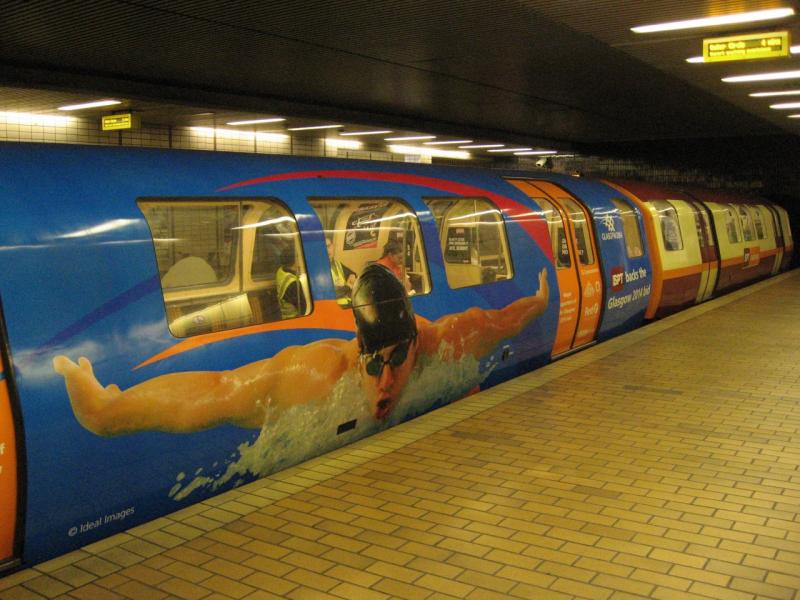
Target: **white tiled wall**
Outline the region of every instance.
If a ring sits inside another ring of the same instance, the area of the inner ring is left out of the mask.
[[[135,147],[170,148],[177,149],[310,156],[322,156],[371,160],[431,162],[430,157],[406,156],[379,150],[350,150],[326,146],[323,138],[287,135],[285,140],[271,140],[245,132],[240,134],[214,133],[212,129],[200,131],[185,127],[167,127],[142,124],[139,129],[116,132],[103,132],[98,119],[70,118],[68,122],[56,125],[31,122],[31,118],[19,118],[0,114],[0,141],[54,143],[112,145]]]

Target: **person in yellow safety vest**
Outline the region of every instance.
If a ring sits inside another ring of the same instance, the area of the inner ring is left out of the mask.
[[[326,237],[326,246],[331,268],[331,273],[338,304],[344,307],[349,307],[351,304],[352,289],[356,281],[356,274],[334,257],[334,249],[333,242],[330,238]]]
[[[297,272],[294,247],[290,244],[285,247],[281,254],[281,264],[276,273],[276,280],[277,294],[282,319],[296,318],[307,313],[306,301]]]

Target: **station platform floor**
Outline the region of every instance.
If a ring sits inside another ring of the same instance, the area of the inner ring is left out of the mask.
[[[0,580],[0,598],[155,599],[420,599],[681,599],[799,599],[800,590],[800,270],[796,270],[646,326],[376,436]]]

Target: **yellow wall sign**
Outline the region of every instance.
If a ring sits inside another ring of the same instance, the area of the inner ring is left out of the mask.
[[[102,116],[102,131],[122,130],[135,128],[139,126],[139,116],[132,113],[121,113]]]
[[[703,39],[703,58],[706,63],[715,62],[745,60],[780,57],[788,56],[790,43],[788,31],[774,32],[733,36],[721,38]]]

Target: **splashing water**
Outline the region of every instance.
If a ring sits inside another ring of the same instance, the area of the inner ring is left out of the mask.
[[[233,479],[235,485],[276,472],[313,457],[325,453],[459,399],[475,388],[490,374],[497,362],[491,361],[480,370],[480,362],[471,355],[464,355],[458,360],[443,360],[441,356],[452,356],[452,349],[443,342],[434,356],[420,356],[407,384],[391,414],[384,422],[376,420],[371,413],[361,385],[360,375],[354,370],[343,375],[337,382],[326,400],[267,411],[264,423],[255,439],[239,445],[231,460],[225,462],[224,470],[213,474],[202,475],[202,468],[196,470],[193,478],[188,483],[184,472],[178,474],[169,494],[176,501],[183,500],[198,489],[217,490]],[[348,432],[337,434],[338,425],[353,420],[357,421],[356,427]]]

